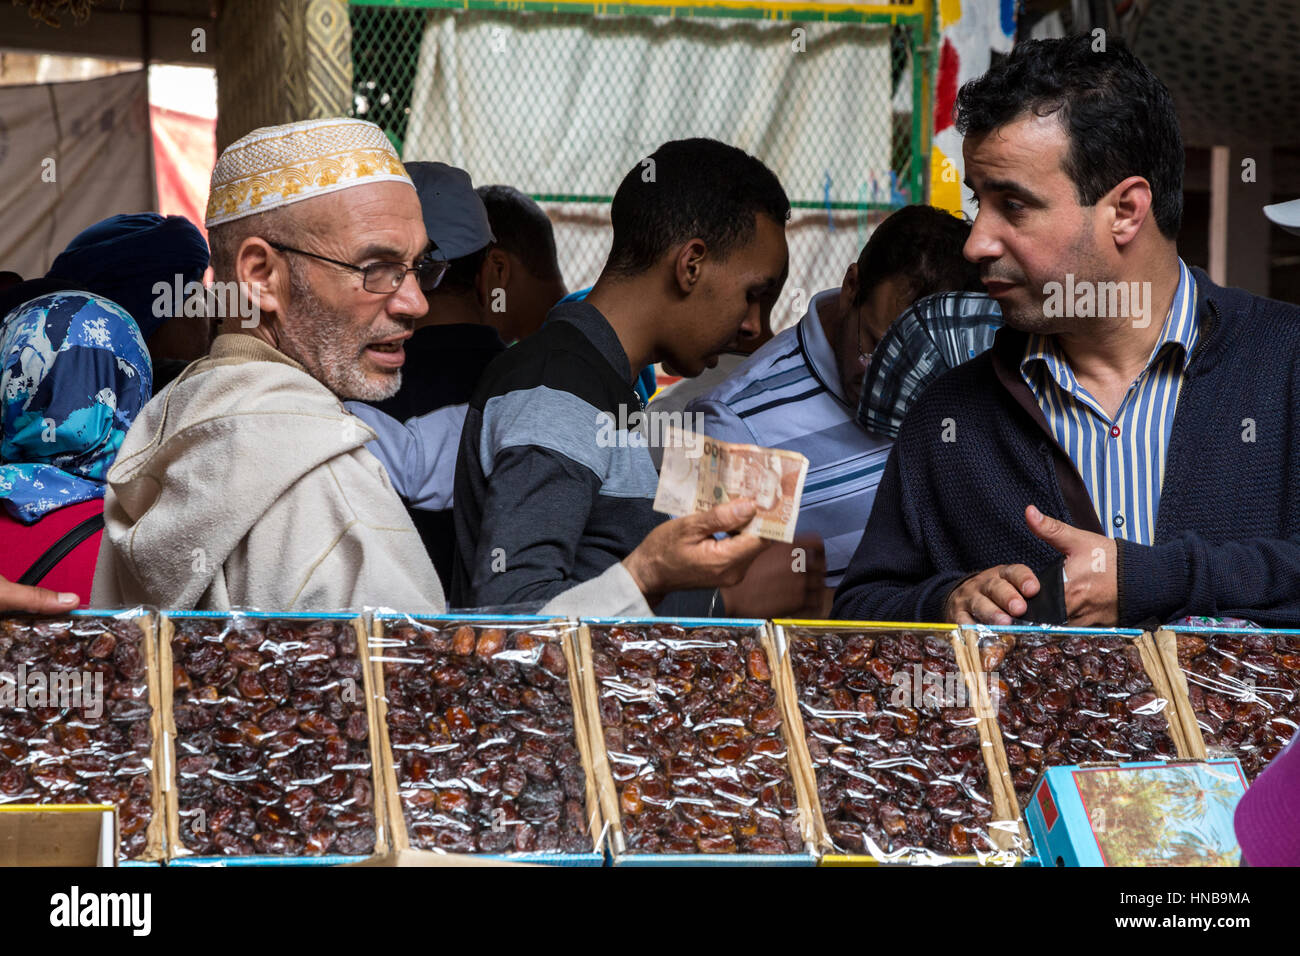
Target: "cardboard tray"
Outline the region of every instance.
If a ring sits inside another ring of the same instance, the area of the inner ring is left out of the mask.
[[[569,619],[536,615],[444,614],[440,615],[404,614],[385,610],[374,613],[371,625],[371,681],[375,695],[375,718],[378,724],[393,851],[408,860],[420,860],[425,855],[438,853],[412,848],[402,807],[387,719],[387,704],[383,671],[385,622],[407,621],[435,624],[464,624],[518,630],[554,628],[559,632],[559,641],[568,666],[571,697],[574,708],[575,745],[579,752],[587,779],[586,799],[589,831],[593,836],[593,850],[589,853],[543,852],[487,854],[446,854],[481,860],[573,867],[601,867],[605,861],[603,818],[595,780],[577,662],[575,641],[576,623]],[[425,863],[399,863],[392,865],[430,865]]]
[[[159,632],[160,666],[163,687],[165,760],[163,779],[166,801],[168,866],[325,866],[362,860],[365,856],[326,854],[317,856],[227,855],[199,855],[185,847],[179,836],[179,801],[175,784],[176,773],[173,671],[171,642],[174,631],[172,620],[199,619],[226,621],[238,617],[262,620],[339,620],[352,622],[355,631],[359,658],[362,664],[363,687],[369,726],[369,746],[372,766],[371,779],[375,812],[376,854],[386,853],[389,847],[389,825],[381,764],[371,672],[366,665],[369,655],[365,622],[362,616],[346,612],[268,612],[234,610],[227,612],[193,611],[164,612]]]
[[[0,867],[112,867],[116,865],[119,842],[116,807],[112,804],[0,804]]]
[[[798,752],[803,746],[802,735],[794,730],[786,716],[788,711],[784,696],[789,693],[789,685],[781,679],[780,662],[770,629],[764,621],[752,619],[642,618],[582,618],[578,634],[579,660],[590,741],[603,811],[609,826],[611,859],[614,866],[777,866],[786,867],[810,866],[816,863],[815,834],[813,816],[815,812],[815,791],[808,793],[806,777],[801,773]],[[782,732],[787,748],[787,759],[794,786],[806,849],[803,853],[769,854],[730,853],[709,854],[705,853],[683,854],[641,853],[627,849],[622,832],[618,793],[609,765],[598,706],[599,691],[592,666],[591,627],[625,626],[650,626],[655,624],[673,624],[687,629],[709,627],[738,628],[756,633],[766,654],[782,717]]]
[[[126,609],[78,609],[65,614],[45,615],[5,615],[11,617],[51,620],[120,618],[136,620],[143,633],[141,647],[145,658],[151,735],[150,759],[152,766],[150,770],[153,813],[148,827],[145,850],[133,861],[118,860],[118,865],[129,863],[152,863],[164,859],[166,854],[165,825],[165,806],[163,786],[163,704],[160,667],[158,661],[158,619],[153,612],[141,607]]]
[[[1190,710],[1185,687],[1180,688],[1169,680],[1166,663],[1151,636],[1137,629],[1111,628],[1090,628],[1043,625],[1010,625],[1004,626],[964,625],[962,629],[967,646],[967,659],[973,672],[980,670],[980,639],[991,634],[1048,634],[1059,639],[1075,636],[1101,636],[1122,637],[1137,646],[1146,672],[1157,695],[1168,702],[1163,712],[1178,759],[1199,759],[1185,735],[1186,715]],[[989,703],[995,733],[994,740],[1002,766],[1007,768],[1006,782],[1011,799],[1018,805],[1018,799],[1006,760],[1003,734]]]
[[[1219,628],[1200,626],[1168,626],[1155,631],[1151,637],[1165,669],[1168,681],[1181,702],[1179,717],[1188,749],[1188,757],[1199,760],[1210,760],[1202,731],[1189,697],[1189,682],[1177,657],[1177,636],[1183,634],[1208,639],[1214,636],[1247,636],[1256,635],[1289,637],[1300,643],[1300,629],[1244,628]],[[1216,688],[1218,693],[1237,702],[1246,702],[1246,694],[1227,686]],[[1243,756],[1243,751],[1217,748],[1213,759]]]
[[[783,698],[787,702],[789,723],[797,728],[800,744],[798,751],[813,799],[817,844],[822,853],[819,862],[822,866],[1000,865],[1037,865],[1027,829],[1014,797],[995,721],[991,716],[987,691],[982,681],[976,679],[977,669],[970,660],[956,625],[897,622],[842,621],[779,619],[772,622],[783,676],[790,690]],[[994,817],[990,837],[1002,849],[994,853],[961,855],[896,853],[897,859],[881,858],[868,854],[846,854],[835,851],[819,800],[814,767],[806,743],[806,735],[788,646],[788,629],[834,632],[888,632],[905,631],[948,634],[964,682],[977,714],[982,756],[986,767]]]

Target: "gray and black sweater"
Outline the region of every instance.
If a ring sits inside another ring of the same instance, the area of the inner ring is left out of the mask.
[[[457,548],[450,601],[459,608],[540,604],[598,575],[628,555],[666,516],[652,510],[658,478],[647,447],[615,428],[641,407],[627,358],[613,329],[597,309],[582,300],[555,306],[541,330],[502,354],[490,364],[471,400],[461,438],[454,489]],[[710,590],[672,593],[654,610],[662,615],[703,616],[722,613],[722,601]]]

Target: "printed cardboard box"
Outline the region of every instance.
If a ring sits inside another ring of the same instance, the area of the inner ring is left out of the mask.
[[[1033,793],[1025,814],[1045,866],[1239,866],[1240,857],[1233,826],[1234,810],[1247,785],[1240,764],[1234,758],[1199,762],[1145,762],[1049,767]]]

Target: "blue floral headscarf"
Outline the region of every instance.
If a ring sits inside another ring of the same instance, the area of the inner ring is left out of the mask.
[[[89,293],[63,292],[38,297],[13,310],[0,327],[0,499],[11,516],[30,525],[60,507],[104,497],[106,476],[129,427],[152,393],[152,366],[138,327],[130,315],[111,301]]]

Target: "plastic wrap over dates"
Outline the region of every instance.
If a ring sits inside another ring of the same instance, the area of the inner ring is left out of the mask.
[[[0,618],[0,803],[113,803],[119,808],[120,854],[130,860],[146,848],[148,827],[154,816],[151,748],[153,741],[143,630],[133,618]]]
[[[999,724],[1002,730],[1008,765],[1020,805],[1026,806],[1039,775],[1048,766],[1097,761],[1131,761],[1173,759],[1177,757],[1165,710],[1171,703],[1157,694],[1135,643],[1123,637],[1098,634],[1064,636],[1050,633],[1001,634],[980,638],[980,666],[996,678]]]
[[[1231,633],[1177,635],[1177,657],[1187,679],[1189,699],[1209,755],[1238,757],[1249,781],[1253,780],[1293,737],[1300,722],[1300,636],[1243,631]]]
[[[629,853],[797,853],[806,850],[799,826],[799,810],[782,731],[782,719],[765,649],[752,631],[714,627],[686,629],[665,622],[648,626],[591,627],[592,662],[598,687],[598,705],[607,757],[618,795],[622,830]]]
[[[827,829],[838,852],[900,858],[927,852],[944,856],[966,855],[995,850],[989,831],[993,806],[974,700],[970,700],[948,634],[913,632],[842,632],[789,628],[786,632],[798,699]]]
[[[544,629],[408,620],[387,623],[375,651],[382,656],[388,728],[403,813],[411,846],[420,849],[461,853],[592,852],[594,843],[587,820],[586,777],[577,742],[568,665],[557,635]]]
[[[365,690],[354,625],[348,620],[261,619],[237,617],[229,619],[175,619],[172,639],[176,775],[181,841],[188,850],[202,855],[363,855],[375,851],[376,814]]]

